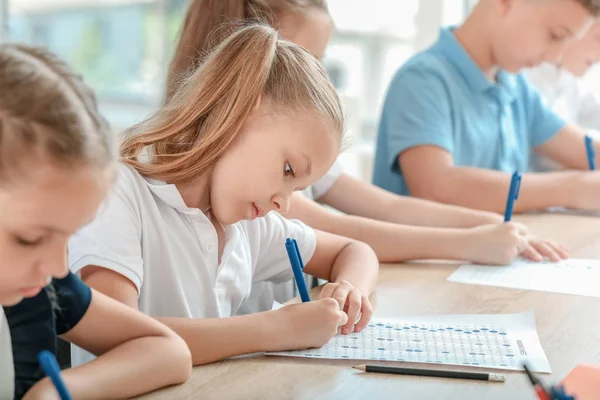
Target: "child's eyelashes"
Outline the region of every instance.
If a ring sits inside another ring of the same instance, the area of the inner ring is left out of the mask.
[[[565,39],[566,38],[564,34],[558,34],[554,32],[550,31],[550,36],[551,40],[555,42],[559,42]]]
[[[32,239],[28,238],[24,238],[17,236],[15,236],[15,241],[20,245],[26,247],[32,247],[40,245],[43,241],[44,237],[42,236]]]
[[[289,162],[286,162],[284,170],[284,176],[289,177],[287,176],[295,177],[295,172]]]

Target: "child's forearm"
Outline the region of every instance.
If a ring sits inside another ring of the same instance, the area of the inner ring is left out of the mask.
[[[331,232],[364,242],[371,246],[380,262],[398,262],[421,259],[437,259],[466,260],[470,259],[468,250],[463,246],[468,239],[468,230],[464,229],[438,228],[408,226],[393,223],[371,220],[365,218],[340,215],[330,218],[329,228]]]
[[[119,399],[128,398],[155,390],[162,387],[183,383],[187,380],[191,373],[191,365],[189,353],[179,338],[174,335],[170,337],[145,337],[129,341],[105,353],[91,362],[75,368],[63,371],[63,377],[68,388],[74,398],[91,400],[100,399]],[[42,384],[49,385],[49,380]]]
[[[503,218],[500,214],[488,211],[476,210],[458,206],[440,203],[417,198],[402,196],[397,196],[395,203],[389,210],[382,210],[388,216],[385,220],[398,223],[417,226],[456,228],[469,228],[482,225],[502,222]]]
[[[282,350],[286,348],[284,341],[286,335],[281,332],[282,323],[278,323],[280,316],[277,312],[263,312],[249,315],[224,318],[198,319],[161,317],[157,319],[168,326],[184,339],[192,354],[193,365],[202,365],[235,356],[265,351]]]
[[[333,282],[347,281],[362,291],[367,297],[374,291],[377,283],[379,266],[379,262],[375,253],[367,244],[354,241],[348,244],[336,258],[331,271],[331,276],[329,280]]]
[[[510,184],[510,174],[486,169],[462,167],[452,167],[434,181],[429,183],[427,188],[413,188],[416,195],[441,202],[500,213],[504,212]],[[571,188],[580,189],[572,183],[580,178],[581,172],[572,171],[568,172],[542,173],[523,174],[518,201],[514,204],[514,212],[520,212],[542,210],[554,206],[572,207],[572,198],[576,197]]]
[[[321,230],[357,240],[368,244],[375,252],[380,262],[399,262],[424,258],[433,259],[465,259],[464,250],[459,246],[452,245],[456,240],[454,233],[463,231],[454,229],[418,227],[409,226],[367,218],[357,216],[334,214],[323,207],[309,200],[298,198],[294,204],[293,215],[285,215],[289,217],[298,218],[315,229]],[[440,243],[440,246],[432,246],[432,242]]]
[[[331,190],[325,194],[321,200],[327,204],[348,214],[377,220],[417,226],[467,228],[481,225],[501,222],[502,218],[498,214],[464,208],[406,196],[400,196],[386,191],[346,175],[342,175]],[[309,201],[294,198],[292,202],[291,213],[296,212],[301,219],[310,209]]]

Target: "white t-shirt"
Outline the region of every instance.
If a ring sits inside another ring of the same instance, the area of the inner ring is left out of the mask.
[[[72,272],[78,272],[87,265],[95,265],[112,270],[128,278],[139,290],[139,310],[152,316],[198,318],[233,317],[250,293],[252,283],[262,281],[287,282],[294,277],[284,245],[286,237],[297,238],[300,253],[306,264],[311,258],[317,245],[314,231],[299,221],[286,219],[273,212],[252,221],[244,221],[225,227],[225,243],[220,265],[218,261],[218,247],[216,230],[206,215],[199,210],[187,207],[175,185],[144,178],[132,168],[122,164],[118,168],[117,181],[96,219],[73,236],[69,244],[69,262]],[[74,353],[73,362],[81,361]]]
[[[297,295],[297,289],[294,279],[290,281],[281,283],[265,282],[258,282],[253,284],[250,296],[242,305],[237,314],[248,314],[270,310],[274,301],[284,303]],[[339,162],[337,160],[324,177],[304,190],[300,192],[305,197],[312,200],[317,200],[329,191],[341,175],[343,170]],[[306,275],[307,284],[312,284],[312,277]]]
[[[537,88],[553,110],[563,118],[568,121],[576,124],[586,129],[600,131],[600,102],[599,93],[600,87],[594,87],[586,76],[579,78],[575,76],[567,71],[563,70],[552,64],[546,63],[532,69],[525,70],[524,74],[529,81]]]
[[[10,333],[8,324],[2,307],[0,307],[0,399],[14,399],[14,383],[15,379],[14,372],[14,366],[12,354],[12,346]]]
[[[600,88],[591,87],[589,82],[586,82],[585,77],[579,78],[568,72],[552,64],[546,63],[535,68],[526,70],[523,72],[529,82],[535,86],[552,109],[567,122],[573,123],[581,127],[598,140],[600,136],[600,99],[596,93]],[[558,169],[558,165],[534,153],[532,159],[532,170],[541,172]]]

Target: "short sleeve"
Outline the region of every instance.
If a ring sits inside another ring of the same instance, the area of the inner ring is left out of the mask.
[[[143,265],[141,245],[141,220],[135,198],[131,188],[132,184],[126,180],[122,170],[118,179],[105,203],[101,207],[99,213],[93,222],[84,227],[73,236],[69,243],[69,264],[72,272],[77,273],[83,268],[89,265],[93,265],[112,270],[122,275],[135,284],[139,292],[143,282]]]
[[[584,81],[587,78],[582,78],[582,81],[575,82],[578,88],[579,102],[578,100],[577,120],[575,122],[584,129],[591,132],[596,138],[600,137],[599,133],[600,129],[600,98],[595,90],[592,90],[593,86],[592,83]],[[573,77],[574,80],[577,79]]]
[[[311,186],[312,190],[313,198],[317,200],[328,192],[333,186],[337,180],[343,172],[343,170],[338,160],[336,160],[330,169],[325,176]]]
[[[20,399],[33,385],[45,376],[36,357],[40,351],[45,350],[57,354],[57,335],[66,333],[79,323],[87,311],[91,300],[91,289],[70,272],[64,279],[55,279],[36,296],[23,299],[20,303],[5,309],[7,321],[10,328],[14,364],[15,386],[15,398]]]
[[[431,145],[440,147],[453,153],[453,142],[451,124],[449,97],[442,77],[429,66],[419,64],[401,68],[394,78],[388,91],[384,105],[379,134],[386,136],[387,148],[385,153],[387,165],[394,170],[399,171],[397,161],[399,154],[411,148],[422,145]]]
[[[55,301],[55,323],[57,335],[61,335],[66,333],[76,326],[86,313],[91,302],[92,296],[91,289],[76,276],[72,273],[69,273],[66,278],[53,280],[51,286],[54,290],[53,294],[50,290],[51,301]],[[51,299],[53,295],[56,299]]]
[[[532,147],[538,147],[553,137],[563,129],[566,123],[545,101],[537,89],[535,89],[522,75],[520,79],[525,91],[524,96],[526,103],[525,103],[529,128],[530,142]]]
[[[250,243],[254,270],[253,282],[268,281],[279,283],[293,279],[293,273],[285,246],[286,237],[296,239],[304,265],[308,263],[312,257],[316,248],[316,234],[314,230],[298,220],[290,220],[286,219],[276,212],[270,212],[265,217],[246,222],[248,229],[248,238]]]

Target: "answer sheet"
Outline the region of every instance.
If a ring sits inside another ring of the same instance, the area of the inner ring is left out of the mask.
[[[529,311],[520,314],[472,315],[410,316],[399,319],[373,319],[364,331],[347,335],[338,334],[327,344],[321,348],[297,351],[273,352],[266,355],[328,359],[372,360],[471,366],[496,369],[521,370],[524,360],[536,372],[550,373],[551,369],[538,337],[533,312]]]

